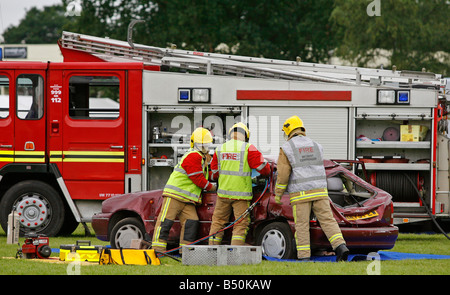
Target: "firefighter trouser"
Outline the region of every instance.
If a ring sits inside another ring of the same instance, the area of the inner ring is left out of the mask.
[[[193,203],[182,202],[170,197],[163,196],[163,203],[156,223],[152,241],[152,249],[162,252],[166,250],[167,242],[171,228],[176,218],[178,217],[181,225],[180,238],[180,246],[188,244],[196,240],[197,233],[199,224],[198,217],[195,206]]]
[[[328,239],[333,249],[336,249],[337,247],[345,242],[339,227],[334,217],[333,216],[328,198],[322,198],[308,202],[292,202],[296,233],[295,234],[297,245],[297,255],[299,259],[304,258],[308,258],[311,256],[310,243],[310,212],[313,211],[319,222],[321,227]]]
[[[212,224],[210,230],[210,235],[225,227],[225,224],[229,222],[229,218],[233,210],[235,219],[239,218],[245,211],[250,206],[250,201],[242,200],[234,200],[218,197],[217,198],[215,209],[212,218]],[[250,215],[247,215],[243,220],[235,224],[233,228],[232,234],[231,245],[244,245],[245,243],[249,222],[250,224]],[[209,245],[220,245],[225,231],[223,231],[209,238]]]

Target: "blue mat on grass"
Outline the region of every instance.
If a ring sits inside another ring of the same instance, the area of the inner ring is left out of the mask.
[[[386,251],[377,251],[378,257],[372,254],[371,255],[357,254],[350,254],[347,261],[364,261],[376,259],[380,259],[381,261],[394,260],[403,260],[432,259],[450,259],[450,255],[421,254],[407,253],[396,252]],[[336,262],[336,258],[335,254],[330,256],[315,256],[311,257],[311,261],[316,262]],[[288,262],[305,262],[300,260],[292,259],[279,259],[267,256],[263,256],[263,258],[269,261]]]
[[[363,261],[372,260],[376,258],[382,261],[393,260],[402,260],[435,259],[450,259],[450,255],[423,254],[407,253],[388,251],[378,251],[377,253],[379,257],[374,257],[374,255],[356,254],[350,254],[348,257],[348,261],[354,262],[355,261]],[[336,262],[336,256],[334,255],[329,256],[315,256],[311,257],[311,261],[316,262]],[[286,262],[305,262],[300,260],[294,259],[279,259],[263,255],[264,259],[269,261]],[[60,253],[60,248],[52,248],[52,253]],[[111,248],[108,244],[105,248]]]

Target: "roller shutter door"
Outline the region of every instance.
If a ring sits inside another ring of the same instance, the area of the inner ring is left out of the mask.
[[[285,120],[291,116],[296,115],[302,119],[306,128],[307,136],[320,143],[324,149],[324,157],[328,159],[348,159],[348,108],[304,107],[249,107],[249,112],[248,121],[251,133],[250,142],[256,146],[263,154],[277,157],[279,152],[279,148],[285,141],[283,137],[282,125]]]

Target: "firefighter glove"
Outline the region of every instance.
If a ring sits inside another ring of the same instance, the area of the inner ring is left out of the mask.
[[[282,196],[275,196],[275,201],[276,203],[281,205],[282,204],[281,197]]]
[[[216,184],[212,184],[212,188],[208,191],[217,191],[217,185]]]

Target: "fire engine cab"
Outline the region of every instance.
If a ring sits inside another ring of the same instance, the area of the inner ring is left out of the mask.
[[[349,67],[189,51],[140,45],[121,41],[67,32],[63,32],[59,45],[64,56],[64,63],[0,62],[0,219],[2,227],[6,230],[7,216],[13,210],[17,211],[23,232],[30,231],[51,236],[71,233],[79,223],[90,222],[94,213],[101,210],[101,202],[109,197],[130,192],[163,188],[174,167],[188,148],[190,134],[198,125],[210,129],[214,137],[213,147],[225,142],[227,130],[237,121],[246,122],[251,130],[250,142],[256,145],[265,155],[278,156],[280,146],[284,141],[280,125],[290,116],[297,115],[304,121],[307,135],[323,145],[326,158],[364,161],[369,182],[387,191],[393,196],[395,224],[431,219],[426,209],[431,210],[433,217],[449,217],[450,209],[449,180],[449,143],[447,121],[449,94],[445,89],[446,81],[439,75],[431,73]],[[364,170],[353,167],[361,176]]]

